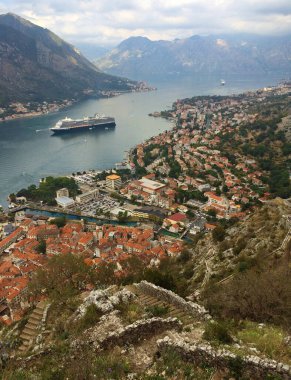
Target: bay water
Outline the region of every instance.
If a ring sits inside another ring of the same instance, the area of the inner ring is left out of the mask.
[[[214,77],[198,77],[167,79],[158,83],[151,83],[159,89],[150,92],[125,94],[117,97],[105,99],[92,99],[81,102],[59,112],[29,119],[21,119],[0,123],[0,204],[5,205],[8,194],[19,190],[33,183],[37,184],[40,178],[48,176],[66,175],[73,172],[91,169],[110,169],[117,162],[122,161],[129,149],[148,138],[172,127],[170,122],[161,118],[148,117],[148,113],[169,109],[175,100],[193,96],[210,94],[229,95],[277,84],[281,77],[264,75],[253,77],[235,77],[223,78],[227,81],[225,86],[220,86],[220,78]],[[65,117],[78,118],[94,115],[96,113],[116,117],[116,129],[87,130],[82,133],[53,136],[49,129],[59,120]]]

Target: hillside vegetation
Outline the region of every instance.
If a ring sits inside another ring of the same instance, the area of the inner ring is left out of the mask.
[[[72,46],[47,29],[42,28],[14,14],[0,15],[0,52],[1,56],[0,77],[0,104],[16,101],[43,101],[79,98],[89,94],[98,95],[100,91],[113,90],[128,90],[133,83],[126,80],[102,73]]]
[[[107,263],[96,272],[86,266],[82,259],[71,255],[57,256],[50,260],[48,266],[38,271],[30,286],[31,296],[38,298],[40,290],[51,304],[45,330],[39,337],[38,342],[26,353],[18,355],[19,335],[30,313],[19,323],[10,328],[2,329],[2,378],[7,379],[165,379],[210,379],[212,375],[217,379],[285,379],[277,375],[249,377],[242,363],[245,355],[256,355],[264,360],[268,358],[285,363],[291,363],[291,353],[289,344],[291,291],[290,260],[290,221],[291,207],[288,201],[277,199],[269,202],[246,219],[228,227],[221,226],[222,232],[197,237],[196,241],[188,244],[178,258],[168,258],[162,261],[159,269],[145,269],[138,259],[130,259],[125,265],[127,277],[115,278],[113,267]],[[214,349],[225,349],[238,356],[224,368],[209,364],[199,365],[188,362],[173,348],[159,351],[157,340],[166,336],[176,344],[211,344]],[[170,303],[143,294],[134,283],[147,280],[206,306],[215,320],[211,322],[197,317],[189,316]],[[181,317],[182,327],[167,327],[165,332],[162,325],[152,330],[148,328],[124,341],[121,337],[114,343],[108,343],[114,336],[138,327],[140,323],[152,323],[151,318],[160,318],[166,322],[168,317]],[[17,359],[8,359],[4,354],[13,352]],[[88,291],[88,283],[91,289],[99,289],[94,293]]]

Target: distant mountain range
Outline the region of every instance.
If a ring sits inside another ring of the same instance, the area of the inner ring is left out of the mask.
[[[101,70],[111,74],[124,76],[139,80],[162,76],[196,74],[218,74],[223,77],[228,74],[282,73],[284,75],[291,75],[291,36],[279,37],[272,37],[244,35],[236,36],[194,36],[183,39],[176,39],[172,41],[152,41],[144,37],[132,37],[120,43],[117,47],[95,62]]]
[[[92,43],[76,43],[76,46],[77,48],[81,53],[83,55],[88,59],[91,61],[92,61],[96,60],[106,55],[110,50],[109,48],[104,47],[100,46],[96,46],[96,44]]]
[[[14,14],[0,15],[0,104],[18,100],[29,101],[53,100],[67,98],[79,98],[89,92],[97,93],[102,90],[127,90],[132,82],[105,74],[100,71],[73,46],[69,44],[47,29],[38,26]]]

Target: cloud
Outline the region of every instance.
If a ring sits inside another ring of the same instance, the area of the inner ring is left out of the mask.
[[[287,34],[291,31],[291,0],[285,0],[183,0],[146,0],[140,1],[130,0],[5,0],[0,0],[0,12],[14,12],[37,24],[50,29],[71,43],[94,43],[102,45],[113,45],[130,36],[142,35],[154,39],[165,39],[182,38],[197,34],[203,34],[252,33],[272,35]]]

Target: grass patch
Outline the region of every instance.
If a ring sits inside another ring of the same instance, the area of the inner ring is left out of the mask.
[[[102,314],[97,308],[95,304],[90,304],[86,309],[86,311],[83,317],[78,321],[79,325],[79,330],[85,330],[93,326],[97,323],[98,323],[100,318],[102,315]]]
[[[190,363],[184,362],[180,355],[170,348],[163,351],[161,356],[156,362],[156,374],[151,377],[145,377],[145,379],[159,380],[162,379],[184,379],[191,380],[189,379],[198,380],[209,380],[214,371],[213,372],[213,368],[203,367],[205,368],[200,368]]]
[[[141,319],[144,313],[144,308],[139,304],[135,302],[134,302],[127,304],[123,303],[119,304],[116,308],[120,311],[120,316],[125,323],[133,323],[138,320]]]
[[[252,345],[261,352],[272,359],[279,360],[283,362],[291,363],[291,348],[284,343],[284,334],[283,330],[279,327],[272,326],[268,325],[260,326],[258,324],[251,322],[245,322],[242,330],[238,331],[237,336],[244,344]]]
[[[155,305],[153,306],[146,307],[145,311],[152,317],[160,317],[165,316],[168,312],[170,307],[166,306]]]
[[[128,362],[124,359],[116,355],[112,354],[106,355],[105,354],[97,357],[97,358],[94,364],[96,376],[101,379],[122,379],[126,378],[126,376],[130,371],[130,366]]]

